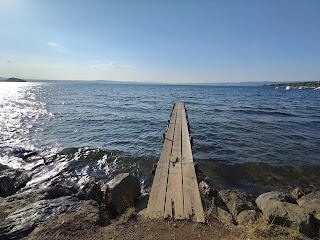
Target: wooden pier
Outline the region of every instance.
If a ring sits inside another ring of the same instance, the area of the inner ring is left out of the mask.
[[[164,140],[163,147],[157,166],[153,183],[146,211],[146,218],[158,218],[189,219],[198,222],[205,222],[204,214],[197,182],[192,153],[189,132],[189,126],[184,103],[180,102],[174,103],[174,105],[168,125]]]

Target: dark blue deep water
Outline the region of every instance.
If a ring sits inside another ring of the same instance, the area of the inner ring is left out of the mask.
[[[304,184],[312,184],[319,180],[320,150],[320,91],[311,89],[293,90],[276,89],[269,87],[237,87],[191,86],[109,84],[102,82],[62,82],[0,83],[0,163],[15,168],[33,169],[35,175],[29,185],[43,185],[62,176],[81,182],[90,177],[107,178],[118,172],[128,171],[138,175],[143,183],[148,185],[152,178],[150,172],[152,164],[156,162],[162,149],[161,136],[165,130],[172,106],[175,101],[184,101],[188,110],[192,136],[194,137],[193,159],[200,162],[203,177],[211,177],[212,181],[221,187],[241,185],[253,189],[260,182],[268,180],[267,185],[285,182],[290,185],[298,184],[297,179]],[[43,160],[37,156],[25,161],[16,154],[25,150],[36,150],[43,157],[51,159],[51,164],[41,166]],[[238,180],[231,179],[236,176]]]

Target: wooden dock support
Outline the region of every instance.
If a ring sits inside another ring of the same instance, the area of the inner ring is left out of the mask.
[[[163,148],[158,162],[146,212],[146,218],[166,218],[168,217],[174,219],[190,219],[199,222],[205,222],[204,215],[193,160],[186,112],[184,103],[180,102],[176,102],[173,107],[163,144]]]

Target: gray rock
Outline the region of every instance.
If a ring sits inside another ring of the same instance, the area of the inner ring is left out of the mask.
[[[262,216],[261,212],[259,212],[255,210],[244,210],[238,214],[237,219],[236,219],[239,225],[245,226],[253,224],[259,221],[260,220]]]
[[[67,189],[60,187],[49,187],[39,191],[39,194],[43,195],[39,198],[42,199],[53,199],[65,196],[71,196],[72,194],[72,192]]]
[[[6,197],[15,193],[16,191],[13,181],[7,176],[0,176],[0,197]]]
[[[32,177],[32,173],[30,171],[24,170],[8,169],[1,171],[1,174],[9,177],[12,181],[15,187],[16,191],[17,191],[26,186],[27,182],[29,182],[30,181]]]
[[[96,201],[99,203],[103,203],[104,195],[101,189],[100,185],[93,181],[90,181],[81,188],[79,190],[78,194],[78,198],[82,200],[89,200],[91,199]]]
[[[35,239],[48,239],[48,233],[52,233],[55,235],[51,238],[58,239],[77,239],[90,238],[94,239],[94,233],[99,230],[99,226],[107,226],[110,222],[106,213],[105,217],[104,224],[101,224],[101,216],[100,206],[96,201],[92,200],[88,200],[76,211],[63,213],[59,215],[52,217],[39,225],[35,229],[26,239],[34,240]],[[85,236],[83,236],[83,231],[77,231],[81,229],[85,229]]]
[[[221,222],[225,223],[232,224],[234,223],[234,219],[232,215],[226,210],[222,208],[214,206],[212,208],[208,209],[207,213],[208,215],[217,219]]]
[[[233,216],[227,211],[219,207],[216,208],[217,212],[217,216],[220,221],[227,223],[233,223],[234,221]]]
[[[314,230],[314,224],[311,215],[306,211],[302,208],[295,204],[273,200],[265,201],[260,201],[259,202],[257,198],[257,203],[263,214],[263,218],[270,223],[288,227],[296,229],[302,233],[309,235],[313,234]]]
[[[268,192],[260,195],[256,200],[256,202],[259,208],[261,209],[259,205],[260,204],[264,204],[262,203],[267,202],[271,200],[283,202],[287,202],[291,203],[296,204],[296,200],[290,195],[286,194],[282,192],[276,191],[271,191],[273,192]]]
[[[140,183],[138,179],[134,176],[128,173],[122,173],[114,177],[108,184],[108,189],[105,194],[105,200],[107,205],[112,213],[112,214],[117,215],[123,213],[126,208],[134,205],[133,203],[136,198],[140,196]]]
[[[318,225],[320,225],[320,191],[314,191],[304,196],[297,200],[300,207],[304,208],[304,209],[314,216]]]
[[[76,198],[70,197],[62,197],[57,199],[49,200],[41,200],[34,203],[28,205],[12,213],[6,217],[5,222],[0,225],[0,239],[20,239],[24,237],[30,233],[39,223],[47,219],[52,216],[66,212],[75,211],[81,207],[84,203],[84,201],[80,201]]]
[[[253,198],[237,190],[221,190],[218,195],[223,201],[227,207],[229,211],[233,216],[236,220],[238,214],[242,211],[247,210],[253,210],[257,209]]]
[[[313,191],[309,188],[295,188],[291,193],[292,196],[296,199],[298,199],[307,194]]]

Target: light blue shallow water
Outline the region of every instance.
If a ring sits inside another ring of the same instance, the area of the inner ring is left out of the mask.
[[[45,156],[50,156],[62,149],[74,147],[78,148],[78,156],[93,153],[86,153],[85,147],[106,151],[97,156],[76,165],[72,171],[81,172],[89,168],[91,174],[102,175],[118,171],[136,171],[139,176],[148,176],[151,164],[156,162],[162,148],[161,137],[166,125],[174,101],[184,101],[188,110],[192,134],[194,138],[194,158],[208,163],[215,162],[226,164],[242,164],[247,162],[264,163],[277,166],[281,165],[298,166],[309,164],[320,165],[320,92],[311,89],[297,90],[278,90],[268,87],[227,87],[193,86],[143,85],[113,85],[100,82],[69,82],[17,83],[0,83],[0,162],[13,167],[31,169],[39,162],[26,162],[15,156],[14,151],[21,148],[38,150]],[[61,173],[66,160],[60,159],[53,174]],[[110,160],[111,153],[118,156]]]

